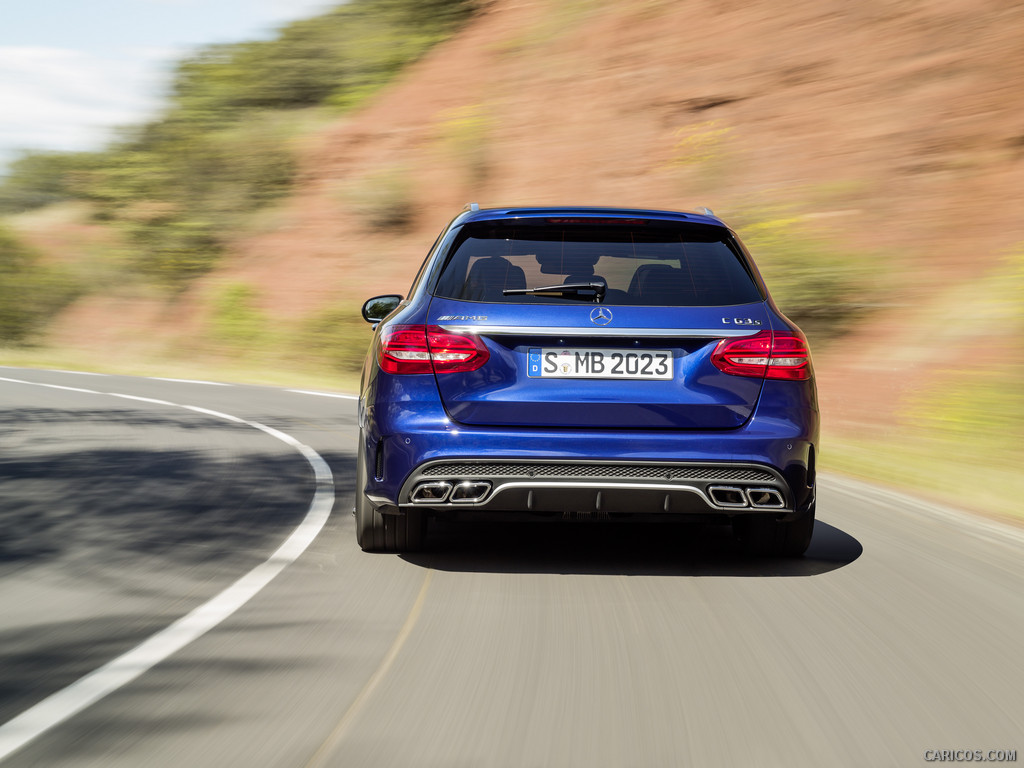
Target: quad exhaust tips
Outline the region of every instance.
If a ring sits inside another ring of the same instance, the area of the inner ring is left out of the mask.
[[[752,488],[746,490],[746,495],[752,507],[757,508],[785,508],[785,503],[784,498],[778,490],[771,488]]]
[[[411,501],[415,504],[434,504],[443,503],[447,501],[453,503],[477,503],[483,500],[491,490],[491,483],[487,481],[466,481],[455,483],[444,481],[421,483],[414,488],[411,494]]]
[[[739,508],[748,506],[748,502],[746,497],[742,488],[725,486],[709,486],[708,493],[715,504],[722,507],[726,507]]]
[[[443,503],[448,499],[453,487],[451,483],[443,481],[422,483],[415,487],[411,495],[411,500],[415,503]]]
[[[429,505],[447,504],[477,504],[483,502],[492,491],[492,483],[486,480],[450,481],[436,481],[422,482],[416,485],[411,492],[410,499],[413,504]],[[713,485],[707,488],[707,493],[713,504],[721,508],[744,509],[775,509],[782,510],[786,508],[785,498],[782,492],[775,488],[767,487],[747,488],[736,486]]]
[[[450,499],[451,503],[476,503],[482,501],[487,495],[491,488],[490,482],[484,481],[464,481],[457,484],[452,491]]]
[[[709,486],[708,493],[714,503],[720,507],[733,508],[742,508],[751,507],[757,509],[785,509],[785,501],[781,492],[773,488],[746,488],[727,486]]]

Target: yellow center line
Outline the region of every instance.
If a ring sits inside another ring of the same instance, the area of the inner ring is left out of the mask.
[[[399,654],[417,622],[423,607],[431,580],[433,571],[429,567],[419,593],[401,629],[380,665],[364,686],[328,737],[305,765],[305,768],[313,768],[324,765],[327,758],[344,738],[349,728],[377,687],[387,674]]]

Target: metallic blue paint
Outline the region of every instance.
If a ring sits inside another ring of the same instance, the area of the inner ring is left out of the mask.
[[[594,304],[530,306],[434,299],[429,303],[428,322],[440,325],[442,317],[476,315],[488,318],[460,325],[565,327],[575,329],[572,338],[542,337],[527,333],[483,337],[492,357],[486,366],[470,373],[438,376],[442,401],[453,419],[463,424],[520,426],[541,425],[651,429],[728,429],[738,427],[748,419],[761,391],[762,380],[725,375],[709,362],[718,338],[675,338],[613,339],[596,335],[597,327],[589,320]],[[527,358],[531,347],[672,349],[675,378],[663,381],[529,378],[527,374]],[[602,328],[690,328],[712,331],[736,327],[723,324],[723,318],[752,318],[766,326],[769,320],[763,303],[727,307],[670,307],[616,306],[613,322]]]

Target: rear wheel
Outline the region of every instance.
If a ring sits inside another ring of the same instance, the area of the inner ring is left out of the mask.
[[[756,515],[747,515],[735,518],[733,522],[734,533],[739,541],[744,553],[756,556],[783,557],[798,557],[804,554],[810,543],[813,532],[815,517],[815,506],[813,502],[803,514],[793,521],[778,521],[770,516]]]
[[[395,552],[414,551],[422,548],[426,536],[427,522],[424,510],[418,509],[409,510],[401,514],[387,515],[381,514],[363,492],[368,479],[365,463],[365,445],[361,434],[357,447],[355,505],[356,534],[357,542],[364,552]]]

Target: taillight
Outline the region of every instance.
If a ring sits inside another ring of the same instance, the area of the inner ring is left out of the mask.
[[[427,340],[435,373],[466,372],[477,370],[489,360],[489,351],[480,337],[472,334],[467,335],[450,333],[437,326],[427,326],[426,330]]]
[[[383,333],[378,353],[378,362],[383,372],[395,374],[448,373],[473,371],[483,366],[489,358],[489,352],[479,336],[450,333],[437,326],[409,325],[395,325],[387,328]]]
[[[773,335],[773,343],[767,378],[789,380],[806,380],[812,378],[812,371],[809,347],[805,338],[799,333],[775,331]]]
[[[774,331],[766,330],[745,338],[720,341],[711,355],[711,360],[715,367],[728,374],[742,376],[784,380],[808,380],[812,375],[809,349],[805,338],[800,333],[788,331]]]
[[[430,352],[426,342],[425,326],[410,326],[396,325],[386,329],[382,336],[378,353],[379,365],[384,372],[395,374],[408,374],[433,373],[430,357]]]

